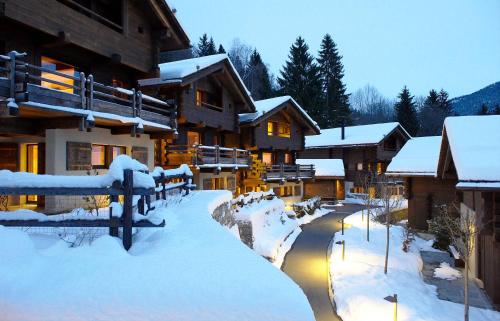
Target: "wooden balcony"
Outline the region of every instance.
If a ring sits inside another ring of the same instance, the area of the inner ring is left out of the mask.
[[[88,128],[98,124],[108,127],[130,127],[132,134],[148,131],[162,131],[175,129],[176,123],[176,113],[174,105],[143,94],[139,90],[122,88],[110,86],[94,81],[93,76],[80,73],[76,76],[24,62],[25,54],[12,52],[7,55],[0,55],[0,103],[2,99],[7,103],[7,113],[11,116],[24,116],[32,118],[66,116],[76,116],[82,118],[82,127]],[[48,88],[40,84],[53,84],[60,89]]]
[[[239,168],[248,168],[251,164],[250,152],[242,149],[217,146],[193,145],[195,146],[179,145],[168,145],[166,151],[168,166],[178,166],[182,164],[187,164],[200,169],[209,168],[219,171],[223,169],[228,169],[236,170]]]
[[[263,180],[271,182],[276,181],[276,182],[293,181],[297,181],[310,179],[314,179],[315,173],[314,165],[282,164],[277,165],[268,165],[265,172],[263,176]]]

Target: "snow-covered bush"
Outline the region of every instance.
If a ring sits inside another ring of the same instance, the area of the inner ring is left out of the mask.
[[[317,209],[321,208],[321,199],[318,195],[314,197],[309,199],[302,202],[293,204],[293,210],[296,214],[296,218],[300,218],[306,215],[313,215]]]

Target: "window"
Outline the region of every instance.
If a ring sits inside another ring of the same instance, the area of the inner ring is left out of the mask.
[[[301,185],[297,185],[295,186],[294,187],[294,196],[301,196],[302,194],[302,190]]]
[[[196,90],[196,106],[201,106],[203,101],[203,91],[199,90]]]
[[[74,10],[116,31],[121,32],[123,31],[123,10],[122,5],[123,1],[91,0],[57,0],[62,3],[63,3]]]
[[[73,93],[74,80],[63,76],[56,75],[52,73],[45,71],[41,71],[41,77],[45,79],[41,81],[41,86],[47,88],[58,90],[69,93]],[[41,59],[41,63],[42,67],[60,73],[73,77],[77,77],[77,73],[74,66],[70,65],[54,59],[42,55]],[[54,83],[46,80],[50,80],[61,84]]]
[[[292,163],[292,159],[291,154],[292,153],[286,152],[284,156],[285,156],[284,159],[284,163],[286,164],[290,164]]]
[[[110,146],[111,154],[111,160],[113,160],[120,155],[122,155],[126,154],[126,147],[122,146]]]
[[[234,192],[236,189],[236,181],[235,177],[231,176],[232,177],[227,177],[227,189]]]
[[[92,147],[92,151],[91,164],[93,168],[105,168],[106,166],[106,146],[104,145],[99,145],[93,144]]]
[[[362,171],[363,169],[363,164],[364,163],[361,162],[357,163],[356,167],[357,171]]]
[[[212,190],[213,188],[213,184],[212,179],[208,178],[207,179],[203,179],[203,190]]]
[[[273,154],[270,152],[263,152],[262,155],[262,162],[267,165],[272,165],[273,163]]]
[[[382,163],[378,162],[377,165],[377,174],[381,174],[382,172]]]
[[[282,188],[280,187],[274,187],[273,189],[273,193],[277,196],[282,196],[283,192],[282,194]]]
[[[290,124],[285,122],[279,122],[278,127],[278,136],[288,138],[292,137],[291,136],[291,131]]]
[[[277,128],[277,122],[275,122],[269,121],[268,123],[267,130],[268,136],[274,136],[276,132]]]
[[[199,145],[200,143],[200,133],[191,131],[188,131],[187,134],[187,143],[189,147],[191,147],[195,145]]]

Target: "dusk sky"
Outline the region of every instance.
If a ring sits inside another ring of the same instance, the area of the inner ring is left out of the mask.
[[[227,51],[235,38],[257,48],[273,73],[277,75],[287,57],[291,45],[298,35],[303,35],[315,56],[324,33],[330,33],[336,42],[342,55],[345,68],[345,80],[349,93],[369,83],[393,99],[406,84],[414,95],[425,95],[432,88],[447,90],[452,97],[468,94],[496,81],[500,81],[500,0],[347,0],[299,0],[167,0],[169,4],[178,10],[177,16],[195,45],[204,32],[213,37],[217,45],[221,42]]]

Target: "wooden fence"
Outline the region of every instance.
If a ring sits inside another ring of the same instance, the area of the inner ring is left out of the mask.
[[[165,226],[165,220],[156,225],[147,219],[133,220],[134,209],[133,200],[134,196],[141,196],[136,206],[139,214],[146,215],[148,211],[153,209],[151,205],[151,197],[155,196],[156,200],[167,199],[168,191],[176,190],[188,192],[196,186],[191,184],[192,176],[186,174],[166,175],[162,173],[158,176],[154,177],[156,188],[134,187],[133,170],[125,169],[123,182],[116,181],[108,187],[0,187],[0,195],[32,195],[55,196],[99,196],[104,195],[109,196],[110,203],[109,218],[98,218],[90,220],[80,219],[44,220],[2,219],[0,215],[0,225],[14,227],[108,227],[110,236],[119,237],[119,228],[122,228],[123,247],[127,250],[132,246],[132,228],[161,227]],[[113,203],[119,202],[119,196],[123,196],[122,215],[113,215]]]

